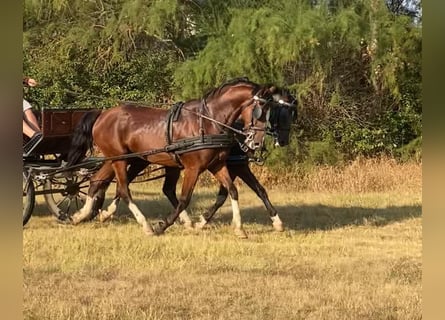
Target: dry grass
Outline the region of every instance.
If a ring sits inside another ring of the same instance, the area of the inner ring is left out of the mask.
[[[357,193],[360,192],[388,192],[393,191],[414,192],[421,190],[422,180],[422,168],[421,164],[413,162],[403,163],[399,163],[393,159],[387,158],[379,158],[377,159],[358,159],[352,162],[342,166],[318,166],[310,169],[306,168],[304,170],[298,167],[293,168],[275,169],[271,170],[265,167],[252,166],[252,169],[257,177],[267,185],[271,186],[283,183],[290,184],[295,191],[332,192]]]
[[[325,178],[323,170],[340,181],[332,192],[314,192],[316,184],[300,193],[292,186],[270,186],[269,195],[288,229],[283,233],[274,233],[261,202],[250,189],[240,183],[240,203],[248,239],[240,240],[235,237],[230,226],[231,213],[229,201],[222,207],[212,227],[200,232],[188,232],[176,224],[161,237],[147,238],[122,204],[118,218],[109,224],[89,223],[74,227],[57,225],[52,217],[46,216],[44,204],[36,208],[42,215],[33,217],[23,233],[24,315],[26,319],[237,319],[421,319],[421,266],[422,238],[420,166],[410,168],[385,163],[386,176],[381,168],[362,167],[359,163],[336,172],[323,168],[318,173],[320,189]],[[133,186],[139,205],[150,220],[165,215],[170,206],[161,194],[159,181]],[[218,187],[199,184],[190,207],[193,219],[213,201]],[[368,191],[360,187],[360,182],[348,182],[342,175],[361,179],[361,184],[379,186],[384,192],[372,188]],[[409,174],[395,187],[391,184],[403,175],[398,170]],[[379,175],[386,178],[384,183],[368,179]],[[357,192],[345,192],[343,188],[354,188]]]

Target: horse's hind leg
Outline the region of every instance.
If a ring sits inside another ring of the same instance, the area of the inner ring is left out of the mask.
[[[210,221],[218,209],[223,205],[227,198],[229,193],[227,189],[222,185],[220,185],[220,188],[215,202],[212,207],[211,207],[204,213],[200,216],[200,221],[194,225],[196,228],[201,229],[205,227]]]
[[[132,182],[142,170],[146,168],[149,163],[142,159],[136,158],[128,160],[131,161],[128,170],[127,175],[128,185]],[[106,210],[101,210],[99,216],[100,222],[104,222],[110,218],[116,211],[120,201],[120,197],[117,195],[118,191],[116,187],[116,195]]]
[[[115,197],[112,201],[108,206],[106,210],[100,210],[98,215],[100,222],[104,222],[111,218],[114,214],[116,211],[120,200],[119,196],[115,196]]]
[[[74,214],[71,218],[73,224],[77,224],[83,221],[92,217],[94,209],[99,208],[97,204],[102,202],[101,198],[104,191],[109,184],[113,176],[113,169],[110,162],[105,162],[102,166],[93,176],[90,181],[90,185],[86,199],[85,204],[79,211]]]
[[[162,190],[164,194],[168,199],[174,208],[177,208],[179,202],[176,195],[176,189],[177,183],[179,179],[180,173],[180,169],[176,167],[165,167],[165,178]],[[185,229],[193,229],[193,224],[186,210],[185,209],[180,212],[179,217],[180,221],[184,224]]]
[[[280,232],[284,231],[284,227],[282,222],[276,210],[273,206],[270,201],[267,193],[265,189],[258,180],[253,174],[247,163],[246,166],[239,167],[238,175],[257,195],[263,202],[266,207],[270,217],[272,221],[272,224],[275,230]]]
[[[200,220],[195,226],[195,227],[200,229],[202,228],[209,223],[218,209],[223,205],[227,198],[229,194],[228,190],[221,184],[220,185],[219,192],[218,192],[216,200],[212,207],[209,208],[205,213],[200,216]],[[228,166],[227,167],[231,179],[233,183],[238,175],[237,171],[233,166],[232,168]]]
[[[241,218],[238,200],[238,191],[230,177],[227,167],[225,165],[217,169],[211,170],[212,173],[219,182],[228,190],[231,200],[233,216],[232,222],[234,226],[235,230],[235,234],[240,238],[247,238],[247,235],[242,226]]]
[[[117,197],[122,198],[127,204],[130,210],[133,214],[136,220],[142,227],[144,232],[149,235],[153,235],[154,234],[153,230],[151,226],[147,221],[145,217],[133,201],[130,194],[128,187],[127,173],[126,168],[127,162],[124,160],[119,160],[112,163],[113,168],[116,175],[117,185]]]
[[[157,233],[162,233],[170,226],[175,222],[181,212],[186,209],[190,201],[195,186],[199,175],[201,171],[197,169],[185,168],[184,171],[184,176],[181,195],[178,201],[178,204],[174,211],[169,215],[167,217],[164,221],[160,222],[157,228]]]

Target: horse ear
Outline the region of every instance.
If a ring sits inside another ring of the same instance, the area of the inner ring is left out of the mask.
[[[272,97],[275,102],[278,102],[280,100],[281,96],[279,93],[274,93],[273,92]]]
[[[277,86],[273,85],[270,85],[268,89],[271,94],[273,94],[277,93],[278,89]]]

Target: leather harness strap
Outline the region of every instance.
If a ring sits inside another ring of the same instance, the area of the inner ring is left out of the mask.
[[[167,115],[167,120],[166,118],[167,123],[166,140],[167,146],[171,145],[173,137],[173,122],[174,122],[178,121],[184,102],[181,101],[174,104],[169,111]],[[179,157],[176,151],[173,151],[169,153],[172,155],[173,159],[178,165],[181,169],[183,167]]]

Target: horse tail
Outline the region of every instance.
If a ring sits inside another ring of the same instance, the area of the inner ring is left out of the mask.
[[[93,145],[92,128],[98,117],[102,111],[100,110],[93,110],[85,113],[81,118],[74,130],[70,146],[70,150],[67,157],[67,166],[71,166],[79,163],[85,156],[88,150],[93,150]]]

